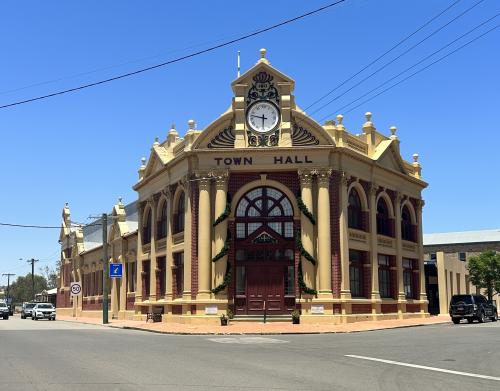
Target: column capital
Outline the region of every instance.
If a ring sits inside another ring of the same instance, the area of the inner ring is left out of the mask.
[[[317,169],[313,171],[317,177],[318,183],[320,186],[324,186],[329,184],[331,175],[332,173],[332,169]]]
[[[415,205],[416,203],[417,209],[422,210],[425,205],[425,201],[422,199],[417,199]]]
[[[370,195],[375,196],[376,196],[377,193],[379,189],[379,185],[377,183],[373,182],[372,182],[369,187],[369,191]]]
[[[342,171],[341,176],[341,184],[345,186],[348,186],[349,182],[351,178],[351,176],[344,171]]]
[[[227,184],[229,176],[229,174],[228,170],[223,170],[221,171],[215,171],[211,173],[209,175],[215,179],[216,188],[224,190]]]
[[[170,186],[168,186],[161,191],[161,192],[165,197],[168,201],[170,201],[173,194],[170,188]]]
[[[312,185],[313,176],[313,172],[310,170],[298,170],[297,172],[298,174],[301,186],[301,187],[308,186]]]
[[[398,191],[394,191],[395,203],[396,203],[400,204],[403,200],[405,197],[402,193]]]

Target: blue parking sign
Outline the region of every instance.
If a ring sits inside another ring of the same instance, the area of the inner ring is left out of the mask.
[[[112,278],[122,278],[122,265],[121,263],[117,263],[115,264],[109,264],[109,277]]]

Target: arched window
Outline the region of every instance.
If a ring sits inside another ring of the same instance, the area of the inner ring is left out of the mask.
[[[382,198],[380,198],[377,204],[377,233],[383,235],[390,236],[391,235],[390,228],[389,214],[388,207],[385,200]]]
[[[401,229],[402,239],[410,241],[413,241],[412,226],[412,224],[410,212],[407,206],[405,205],[402,210],[401,219]]]
[[[350,192],[348,200],[348,228],[363,229],[362,224],[362,212],[361,201],[357,190],[353,188]]]
[[[143,244],[147,244],[151,242],[151,223],[152,225],[151,216],[151,210],[152,209],[148,208],[146,215],[144,219],[142,236],[142,240]]]
[[[178,199],[177,204],[176,213],[174,217],[174,219],[175,233],[184,231],[185,227],[185,199],[184,192],[181,192]]]
[[[242,239],[247,237],[263,226],[268,228],[279,235],[285,238],[293,238],[293,208],[289,199],[279,190],[269,187],[259,187],[250,191],[243,196],[238,203],[236,210],[236,239]]]
[[[164,201],[161,206],[159,214],[159,218],[157,224],[157,237],[158,239],[162,239],[166,237],[167,233],[167,203],[168,202]]]

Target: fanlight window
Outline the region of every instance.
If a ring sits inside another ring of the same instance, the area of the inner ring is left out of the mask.
[[[273,232],[285,238],[293,238],[293,208],[289,199],[279,190],[269,187],[262,187],[251,190],[240,199],[236,209],[236,239],[246,238],[263,226],[270,229],[269,233]]]

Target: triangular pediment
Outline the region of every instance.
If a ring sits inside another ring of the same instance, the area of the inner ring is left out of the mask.
[[[274,83],[291,83],[291,91],[293,91],[295,85],[295,81],[290,77],[280,71],[272,66],[266,61],[260,60],[255,66],[251,68],[231,83],[231,85],[234,91],[237,85],[247,84],[249,85],[256,80],[253,79],[260,73],[263,72],[270,74],[273,78]]]
[[[161,158],[158,153],[155,149],[155,147],[154,147],[151,152],[150,159],[149,159],[145,169],[144,178],[146,178],[161,170],[164,166],[164,163],[163,163]]]
[[[404,163],[393,141],[394,140],[383,140],[377,147],[375,153],[374,160],[381,166],[387,169],[399,172],[406,174]]]

